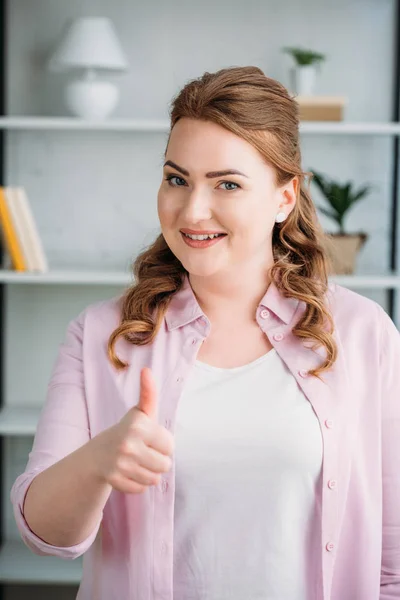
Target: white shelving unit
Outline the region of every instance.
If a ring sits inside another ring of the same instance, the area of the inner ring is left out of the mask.
[[[0,583],[30,583],[79,584],[82,572],[82,560],[67,561],[54,557],[45,557],[34,555],[21,541],[7,540],[0,549]],[[169,122],[165,120],[113,119],[105,121],[87,121],[75,118],[20,117],[19,116],[0,117],[0,130],[13,131],[28,131],[32,130],[53,131],[117,131],[129,133],[140,132],[168,132]],[[7,270],[0,270],[0,283],[10,285],[87,285],[100,286],[116,285],[126,286],[132,282],[133,274],[126,272],[83,270],[55,270],[48,273],[23,273]],[[400,136],[400,123],[328,122],[302,122],[300,129],[301,135],[351,135]],[[19,406],[4,406],[0,410],[0,435],[9,437],[34,436],[41,409],[28,407],[22,397]],[[343,286],[355,289],[400,289],[400,274],[382,274],[335,276],[330,278]]]

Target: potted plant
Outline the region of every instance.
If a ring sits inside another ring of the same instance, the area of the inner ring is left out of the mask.
[[[326,245],[327,254],[331,261],[334,274],[353,274],[355,267],[357,254],[367,240],[368,236],[365,232],[361,232],[349,234],[345,232],[344,223],[344,218],[348,210],[358,201],[365,197],[371,189],[368,185],[355,189],[351,181],[341,184],[319,173],[312,171],[312,179],[324,196],[330,206],[330,210],[317,206],[322,213],[335,221],[339,226],[339,233],[333,233],[327,232]]]
[[[311,95],[314,93],[316,80],[316,69],[326,57],[322,53],[307,49],[298,47],[283,47],[283,52],[287,53],[295,60],[295,67],[291,70],[292,80],[292,88],[294,93],[298,95]]]

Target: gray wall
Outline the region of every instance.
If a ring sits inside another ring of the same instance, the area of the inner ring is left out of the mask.
[[[391,119],[394,0],[315,0],[179,1],[150,0],[145,2],[106,1],[14,0],[9,2],[7,111],[11,115],[68,116],[62,100],[62,88],[69,76],[46,73],[44,62],[69,18],[81,15],[108,16],[113,20],[130,62],[130,72],[112,77],[120,84],[121,100],[114,117],[167,119],[170,100],[183,84],[202,73],[233,65],[256,65],[288,86],[289,58],[279,51],[285,45],[308,45],[329,55],[320,75],[318,93],[346,95],[350,99],[345,118],[357,121],[386,121]],[[7,184],[25,186],[31,202],[51,268],[86,268],[126,270],[135,254],[157,234],[156,195],[161,178],[162,154],[166,140],[165,133],[103,132],[30,132],[9,132],[7,143]],[[41,405],[55,353],[69,319],[90,302],[116,294],[119,287],[61,286],[9,286],[7,292],[8,312],[6,326],[6,403]],[[303,136],[303,165],[337,177],[375,185],[372,195],[353,209],[346,222],[347,231],[365,230],[371,237],[359,256],[357,273],[382,273],[388,269],[389,243],[388,236],[392,139],[371,136]],[[24,469],[32,438],[8,441],[7,449],[9,465],[4,493],[7,510],[5,525],[8,536],[18,536],[9,507],[9,489],[16,475]],[[358,290],[385,305],[385,293],[377,291]],[[321,221],[327,230],[335,231],[334,225],[322,215]],[[20,590],[10,597],[24,598]]]

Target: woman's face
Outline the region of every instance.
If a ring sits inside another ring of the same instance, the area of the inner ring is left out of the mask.
[[[273,264],[272,245],[272,231],[277,213],[281,210],[288,214],[294,207],[296,196],[296,179],[278,189],[275,184],[275,172],[251,144],[215,123],[183,118],[176,123],[171,133],[166,155],[162,182],[158,194],[158,214],[163,235],[170,249],[190,274],[201,276],[209,276],[218,273],[236,272],[238,268],[268,267]],[[185,241],[182,231],[188,229],[200,234],[204,232],[220,232],[226,234],[207,247],[190,247]],[[234,169],[241,173],[230,174],[215,173]]]

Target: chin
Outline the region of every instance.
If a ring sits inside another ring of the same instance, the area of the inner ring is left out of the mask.
[[[215,261],[207,263],[207,261],[196,261],[188,260],[183,257],[178,257],[180,261],[189,274],[194,276],[203,277],[210,277],[218,274],[221,269],[221,267],[215,264]]]
[[[182,247],[183,242],[177,243],[175,239],[168,239],[163,236],[172,252],[190,274],[201,277],[205,277],[214,275],[224,267],[216,261],[215,256],[213,258],[204,256],[207,250],[202,250],[198,251],[198,256],[190,256],[194,252],[189,248],[187,249]]]

